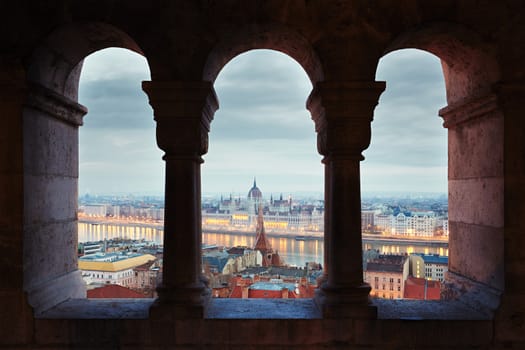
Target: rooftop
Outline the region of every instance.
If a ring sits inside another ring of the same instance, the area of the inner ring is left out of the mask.
[[[403,272],[404,263],[406,262],[408,256],[402,255],[380,255],[380,256],[367,263],[366,271],[389,272]]]
[[[249,286],[249,289],[254,290],[263,290],[276,291],[280,291],[286,288],[287,289],[291,291],[295,290],[296,286],[292,283],[286,283],[281,281],[277,282],[278,281],[274,282],[256,282]]]
[[[147,263],[149,261],[156,260],[155,256],[148,254],[138,254],[136,253],[125,255],[114,253],[108,254],[94,254],[89,256],[85,256],[78,259],[78,266],[80,270],[82,270],[112,272],[122,271],[128,269]],[[104,257],[108,257],[108,260],[100,260]]]
[[[439,264],[448,265],[448,257],[435,254],[425,254],[417,253],[415,254],[421,256],[426,264]]]

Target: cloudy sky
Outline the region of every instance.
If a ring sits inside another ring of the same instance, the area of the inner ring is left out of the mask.
[[[256,50],[238,56],[226,65],[217,79],[215,88],[221,104],[211,125],[209,150],[202,168],[203,192],[245,195],[250,187],[255,176],[263,194],[274,193],[323,192],[323,167],[320,156],[317,152],[314,125],[304,104],[312,86],[302,68],[288,56],[274,51]],[[150,79],[147,63],[143,57],[123,49],[105,49],[86,58],[81,76],[79,102],[88,107],[89,112],[80,131],[80,170],[79,193],[101,194],[110,193],[163,194],[164,170],[161,151],[155,145],[155,125],[147,99],[140,87],[141,81]],[[366,159],[362,163],[362,192],[435,192],[446,193],[446,132],[436,111],[446,105],[444,84],[439,59],[429,54],[415,50],[405,50],[389,54],[381,60],[376,79],[387,81],[387,89],[382,95],[374,117],[371,146],[364,153]]]

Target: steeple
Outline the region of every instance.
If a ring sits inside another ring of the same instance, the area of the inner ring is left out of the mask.
[[[255,241],[254,250],[260,250],[262,257],[262,266],[268,266],[272,265],[272,260],[273,250],[269,241],[266,236],[264,227],[263,214],[263,209],[261,205],[259,205],[258,216],[257,215],[256,236]]]

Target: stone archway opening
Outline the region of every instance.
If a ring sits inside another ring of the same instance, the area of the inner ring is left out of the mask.
[[[204,156],[203,173],[203,243],[228,247],[243,246],[251,249],[255,247],[258,211],[253,208],[253,188],[260,188],[261,195],[260,204],[264,219],[265,233],[274,253],[278,254],[288,266],[289,277],[284,274],[285,268],[280,269],[280,283],[284,285],[298,285],[287,292],[295,297],[313,297],[314,284],[297,278],[298,272],[305,271],[305,264],[309,263],[311,275],[315,263],[323,265],[323,169],[316,151],[316,135],[305,102],[312,87],[310,80],[305,71],[288,55],[272,50],[252,50],[234,57],[221,71],[214,84],[221,105],[211,125],[209,152]],[[214,266],[212,257],[218,253],[203,251],[203,267],[211,282],[212,296],[229,297],[283,297],[283,293],[269,292],[265,294],[254,285],[247,293],[235,293],[240,284],[248,281],[231,279],[227,283],[222,276],[230,275],[234,277],[246,271],[256,270],[256,265],[264,265],[262,259],[247,262],[247,266],[237,266],[233,269],[228,265]],[[268,272],[257,274],[256,279],[267,279],[272,275],[271,268]],[[225,292],[221,283],[225,283],[231,290]]]
[[[438,115],[439,110],[446,102],[443,74],[439,58],[427,52],[413,49],[404,49],[388,53],[380,60],[375,79],[387,82],[387,89],[382,95],[375,112],[370,146],[365,152],[361,179],[363,194],[362,206],[363,260],[365,280],[372,287],[371,296],[376,298],[397,299],[440,299],[441,284],[448,267],[448,212],[447,189],[447,145],[446,132]],[[390,271],[391,264],[398,266],[398,270]]]
[[[157,284],[161,280],[162,256],[155,254],[163,244],[164,199],[163,193],[164,175],[162,156],[155,142],[155,124],[151,117],[152,113],[146,97],[140,87],[142,81],[151,79],[146,58],[136,53],[122,48],[108,48],[89,55],[84,60],[79,85],[79,101],[90,109],[79,134],[79,205],[78,218],[79,268],[87,287],[87,298],[155,297]]]
[[[136,42],[124,32],[110,25],[98,23],[82,23],[58,28],[42,41],[29,60],[27,68],[28,95],[23,113],[24,133],[24,289],[27,293],[29,302],[37,317],[50,308],[68,299],[85,298],[86,289],[78,268],[77,250],[78,204],[78,129],[83,123],[82,118],[87,112],[86,108],[78,103],[78,88],[83,59],[93,52],[110,47],[122,47],[140,53],[142,52]]]
[[[407,48],[415,48],[427,51],[437,56],[441,61],[445,81],[447,105],[438,112],[444,120],[443,126],[448,129],[448,184],[449,220],[449,263],[441,298],[459,300],[492,318],[499,303],[499,298],[504,288],[503,258],[504,254],[503,230],[504,226],[503,125],[503,116],[493,86],[499,80],[500,75],[493,48],[484,45],[478,35],[462,27],[439,23],[435,23],[422,28],[405,33],[392,42],[385,52]]]

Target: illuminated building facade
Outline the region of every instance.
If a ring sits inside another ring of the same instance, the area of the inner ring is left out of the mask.
[[[222,198],[217,208],[213,209],[206,209],[202,211],[202,223],[203,227],[212,229],[229,228],[248,231],[253,230],[257,224],[258,207],[262,206],[265,227],[270,231],[303,231],[324,232],[324,206],[310,204],[298,205],[294,205],[291,195],[285,200],[281,194],[279,199],[274,200],[272,195],[269,202],[265,202],[261,191],[257,186],[255,178],[253,185],[250,189],[245,199],[237,198],[233,198],[231,194],[228,199]]]
[[[378,214],[374,215],[374,221],[376,230],[381,231],[387,234],[427,237],[433,237],[439,232],[445,232],[444,227],[447,227],[446,231],[448,236],[448,222],[445,226],[443,218],[437,218],[434,212],[427,212],[400,213],[396,215]]]
[[[369,283],[372,289],[370,293],[372,297],[391,299],[402,299],[404,295],[404,286],[409,274],[409,260],[407,256],[403,255],[380,255],[379,257],[367,263],[367,266],[364,274],[365,276],[365,282]]]

